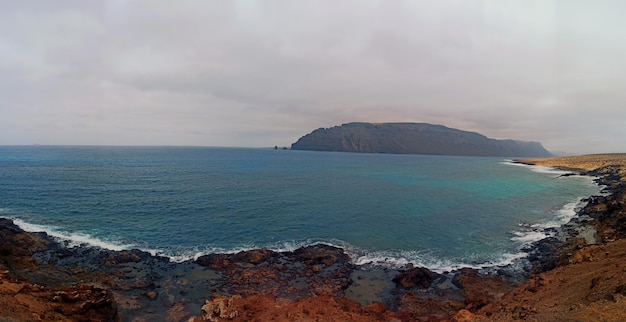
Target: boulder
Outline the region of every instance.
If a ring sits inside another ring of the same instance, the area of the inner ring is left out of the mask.
[[[419,288],[426,289],[430,287],[432,283],[439,275],[423,267],[413,267],[406,271],[402,272],[396,276],[393,280],[396,284],[404,288],[405,289],[409,289],[417,287]]]

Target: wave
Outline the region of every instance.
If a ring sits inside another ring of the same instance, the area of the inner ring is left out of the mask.
[[[556,235],[556,229],[569,222],[578,215],[579,211],[585,206],[587,201],[582,196],[577,201],[565,204],[562,208],[553,213],[553,217],[542,222],[530,224],[526,224],[522,223],[518,224],[520,230],[510,232],[516,236],[511,239],[520,242],[524,245],[522,246],[527,246],[533,243],[549,237],[552,237]]]
[[[127,250],[137,246],[134,244],[126,244],[116,241],[100,239],[86,233],[76,232],[71,233],[64,231],[58,227],[34,224],[26,222],[19,218],[11,217],[3,217],[5,218],[12,219],[14,223],[24,231],[34,233],[43,232],[70,247],[88,245],[116,251]]]
[[[406,267],[410,265],[421,267],[425,267],[434,272],[441,273],[453,271],[465,268],[470,268],[479,270],[488,268],[501,267],[513,264],[518,260],[526,257],[528,255],[524,252],[512,253],[503,253],[498,260],[475,263],[460,262],[452,260],[446,260],[418,252],[414,251],[402,251],[397,253],[386,251],[372,252],[361,256],[353,257],[354,264],[361,266],[371,265],[397,269]]]
[[[522,163],[512,160],[506,160],[499,162],[502,164],[513,166],[523,167],[537,173],[549,174],[557,178],[565,176],[573,176],[580,177],[588,179],[588,184],[596,186],[600,189],[599,190],[598,194],[603,195],[607,195],[611,192],[608,190],[608,186],[600,184],[598,181],[600,177],[588,175],[582,175],[578,173],[573,171],[561,170],[553,167],[545,166],[531,165]]]
[[[507,159],[499,163],[514,166],[523,167],[537,173],[551,174],[557,177],[565,175],[574,175],[578,173],[570,171],[557,169],[557,168],[546,166],[533,165],[521,163],[516,161]]]
[[[392,250],[376,251],[366,250],[340,240],[332,240],[326,241],[309,239],[304,241],[283,242],[279,244],[259,245],[250,245],[228,249],[216,247],[195,247],[187,250],[155,249],[145,249],[154,256],[164,256],[175,262],[182,262],[196,259],[204,255],[216,253],[224,253],[229,254],[263,248],[278,252],[290,252],[302,247],[316,245],[326,245],[341,248],[351,259],[356,266],[371,266],[398,269],[405,268],[411,265],[427,268],[435,272],[441,273],[467,268],[481,269],[511,265],[516,261],[527,256],[524,252],[502,254],[498,260],[479,263],[474,263],[442,259],[422,251],[400,251]]]
[[[322,244],[342,248],[356,266],[375,266],[395,269],[404,268],[410,265],[425,267],[433,271],[441,273],[466,268],[480,269],[510,265],[515,261],[526,256],[523,252],[502,254],[498,260],[488,261],[481,263],[445,260],[423,251],[410,251],[390,250],[374,251],[362,249],[344,241],[335,239],[328,240],[316,239],[309,239],[297,241],[286,241],[262,245],[249,244],[233,248],[227,248],[207,246],[164,248],[138,247],[138,244],[123,243],[119,241],[101,239],[86,233],[67,232],[58,227],[30,223],[15,217],[3,217],[13,220],[16,225],[26,232],[37,233],[42,232],[47,234],[68,247],[74,247],[89,246],[118,251],[136,248],[149,253],[154,256],[166,257],[173,262],[193,261],[204,255],[218,253],[224,253],[229,254],[263,248],[278,252],[290,252],[302,247]]]

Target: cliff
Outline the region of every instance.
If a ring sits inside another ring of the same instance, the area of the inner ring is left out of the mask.
[[[435,125],[423,123],[349,123],[325,129],[320,128],[302,137],[290,147],[294,150],[333,151],[374,153],[415,154],[455,155],[478,156],[498,156],[527,157],[532,156],[543,157],[552,155],[538,142],[529,142],[513,140],[500,140],[492,139],[478,133],[449,128],[441,125]]]

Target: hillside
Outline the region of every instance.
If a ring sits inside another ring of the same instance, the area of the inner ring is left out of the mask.
[[[374,153],[415,154],[455,155],[478,156],[542,157],[552,155],[538,142],[530,142],[511,140],[500,140],[492,139],[478,133],[449,128],[441,125],[435,125],[424,123],[349,123],[325,129],[320,128],[302,137],[290,147],[294,150],[333,151]]]

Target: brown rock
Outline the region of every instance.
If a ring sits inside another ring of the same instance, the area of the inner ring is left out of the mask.
[[[202,310],[202,318],[194,317],[190,318],[188,322],[209,321],[269,321],[280,322],[303,321],[330,321],[363,322],[386,321],[394,322],[411,321],[407,315],[399,315],[389,310],[383,305],[378,303],[363,307],[357,303],[346,298],[323,295],[293,301],[282,299],[278,299],[272,296],[253,295],[245,298],[236,295],[230,298],[220,297],[208,300]]]
[[[257,249],[253,250],[240,252],[231,257],[234,262],[239,262],[248,263],[256,265],[260,263],[265,261],[274,255],[275,255],[275,252],[265,249]]]
[[[494,300],[500,298],[511,289],[511,286],[506,283],[500,276],[482,276],[472,269],[466,268],[461,270],[459,274],[451,281],[460,288],[465,301],[466,307],[464,308],[471,311],[475,311],[485,306]]]
[[[476,321],[476,319],[475,315],[471,312],[465,309],[463,309],[458,312],[452,316],[452,321],[457,322],[472,322]]]
[[[0,264],[9,269],[25,269],[31,267],[35,264],[32,258],[33,254],[38,251],[45,250],[49,242],[39,235],[27,233],[22,230],[9,219],[0,218]]]
[[[420,288],[425,289],[430,287],[434,279],[440,275],[433,272],[423,267],[414,267],[397,275],[393,280],[397,284],[401,286],[406,289],[410,289],[416,287]]]
[[[201,309],[202,315],[202,319],[205,321],[210,321],[214,322],[221,321],[224,319],[231,320],[238,316],[239,312],[235,308],[236,302],[242,300],[241,296],[236,295],[230,298],[219,296],[211,300],[207,300],[205,304]]]
[[[196,260],[196,263],[202,266],[209,267],[207,268],[218,270],[224,269],[228,267],[232,264],[231,255],[227,254],[207,254],[209,255],[204,255],[200,257]]]
[[[185,318],[192,314],[194,314],[189,312],[188,311],[184,303],[185,302],[178,302],[174,303],[174,305],[167,310],[166,314],[167,318],[166,317],[165,321],[185,321]],[[194,322],[192,321],[194,320],[190,319],[188,320]]]
[[[0,278],[0,316],[10,321],[36,321],[40,320],[53,321],[118,321],[119,317],[116,304],[111,292],[91,286],[80,285],[68,288],[53,290],[47,290],[41,286],[28,283]]]
[[[345,263],[349,262],[350,260],[349,256],[344,253],[342,249],[327,245],[319,244],[315,245],[306,247],[302,247],[298,249],[293,252],[297,259],[311,266],[316,265],[322,264],[326,266],[330,266],[338,262]]]
[[[626,298],[620,293],[626,284],[626,276],[624,267],[626,256],[626,240],[622,239],[605,245],[596,245],[585,247],[580,253],[585,255],[568,265],[562,266],[531,279],[501,298],[494,301],[494,305],[485,306],[477,313],[489,317],[480,321],[509,321],[517,319],[523,319],[531,321],[626,321]],[[584,260],[585,256],[594,260]]]
[[[158,296],[158,292],[154,291],[148,291],[141,294],[151,300],[155,300]]]
[[[421,296],[413,291],[409,291],[400,297],[400,303],[401,309],[409,314],[411,321],[446,321],[450,319],[450,312],[455,312],[462,309],[466,306],[463,302],[457,300],[455,296],[448,297],[445,293],[437,297],[425,298]]]

